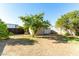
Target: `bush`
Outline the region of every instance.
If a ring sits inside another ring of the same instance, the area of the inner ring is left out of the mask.
[[[64,34],[67,36],[71,35],[67,32]]]
[[[0,39],[3,39],[6,38],[4,39],[9,38],[9,34],[6,24],[0,20]]]
[[[9,31],[9,35],[14,35],[14,33],[10,32]]]
[[[64,36],[63,41],[71,43],[74,42],[72,43],[76,42],[79,42],[79,38],[77,37],[65,37]]]
[[[76,35],[79,36],[79,32],[76,32]]]
[[[79,42],[79,38],[73,37],[69,37],[67,38],[68,42]]]

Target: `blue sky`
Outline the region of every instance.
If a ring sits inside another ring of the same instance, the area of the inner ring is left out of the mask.
[[[16,4],[12,3],[14,4],[8,3],[10,4],[0,4],[0,17],[4,22],[9,23],[22,25],[22,22],[19,18],[19,16],[27,15],[41,13],[41,12],[45,13],[44,19],[49,20],[50,23],[54,26],[57,19],[62,15],[68,12],[75,10],[79,10],[79,4],[75,4],[61,3],[14,3]]]

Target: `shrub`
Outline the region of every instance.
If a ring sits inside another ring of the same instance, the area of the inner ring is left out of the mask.
[[[79,32],[76,32],[76,35],[79,36]]]
[[[70,34],[67,32],[66,31],[65,36],[69,36]]]
[[[0,39],[8,38],[9,36],[9,34],[6,24],[0,20]]]
[[[14,35],[14,33],[10,32],[9,31],[9,35]]]
[[[63,41],[71,43],[74,42],[72,43],[76,42],[79,42],[79,38],[77,37],[65,37],[64,36]]]

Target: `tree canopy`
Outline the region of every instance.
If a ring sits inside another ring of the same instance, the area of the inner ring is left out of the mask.
[[[44,13],[41,13],[33,15],[22,16],[19,18],[23,21],[24,25],[24,28],[30,31],[30,29],[32,33],[29,33],[33,35],[36,34],[37,31],[41,29],[39,28],[43,28],[41,27],[46,28],[47,28],[51,25],[48,20],[44,20]]]
[[[0,18],[0,39],[4,38],[8,38],[9,34],[6,24],[2,21],[1,20]]]
[[[67,31],[68,30],[76,32],[74,33],[78,32],[79,26],[79,10],[74,10],[76,11],[69,12],[61,16],[56,22],[56,27],[58,28],[62,28]]]

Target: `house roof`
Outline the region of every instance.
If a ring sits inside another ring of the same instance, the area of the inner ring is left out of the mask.
[[[7,23],[7,25],[15,25],[20,26],[17,24],[13,24]]]

